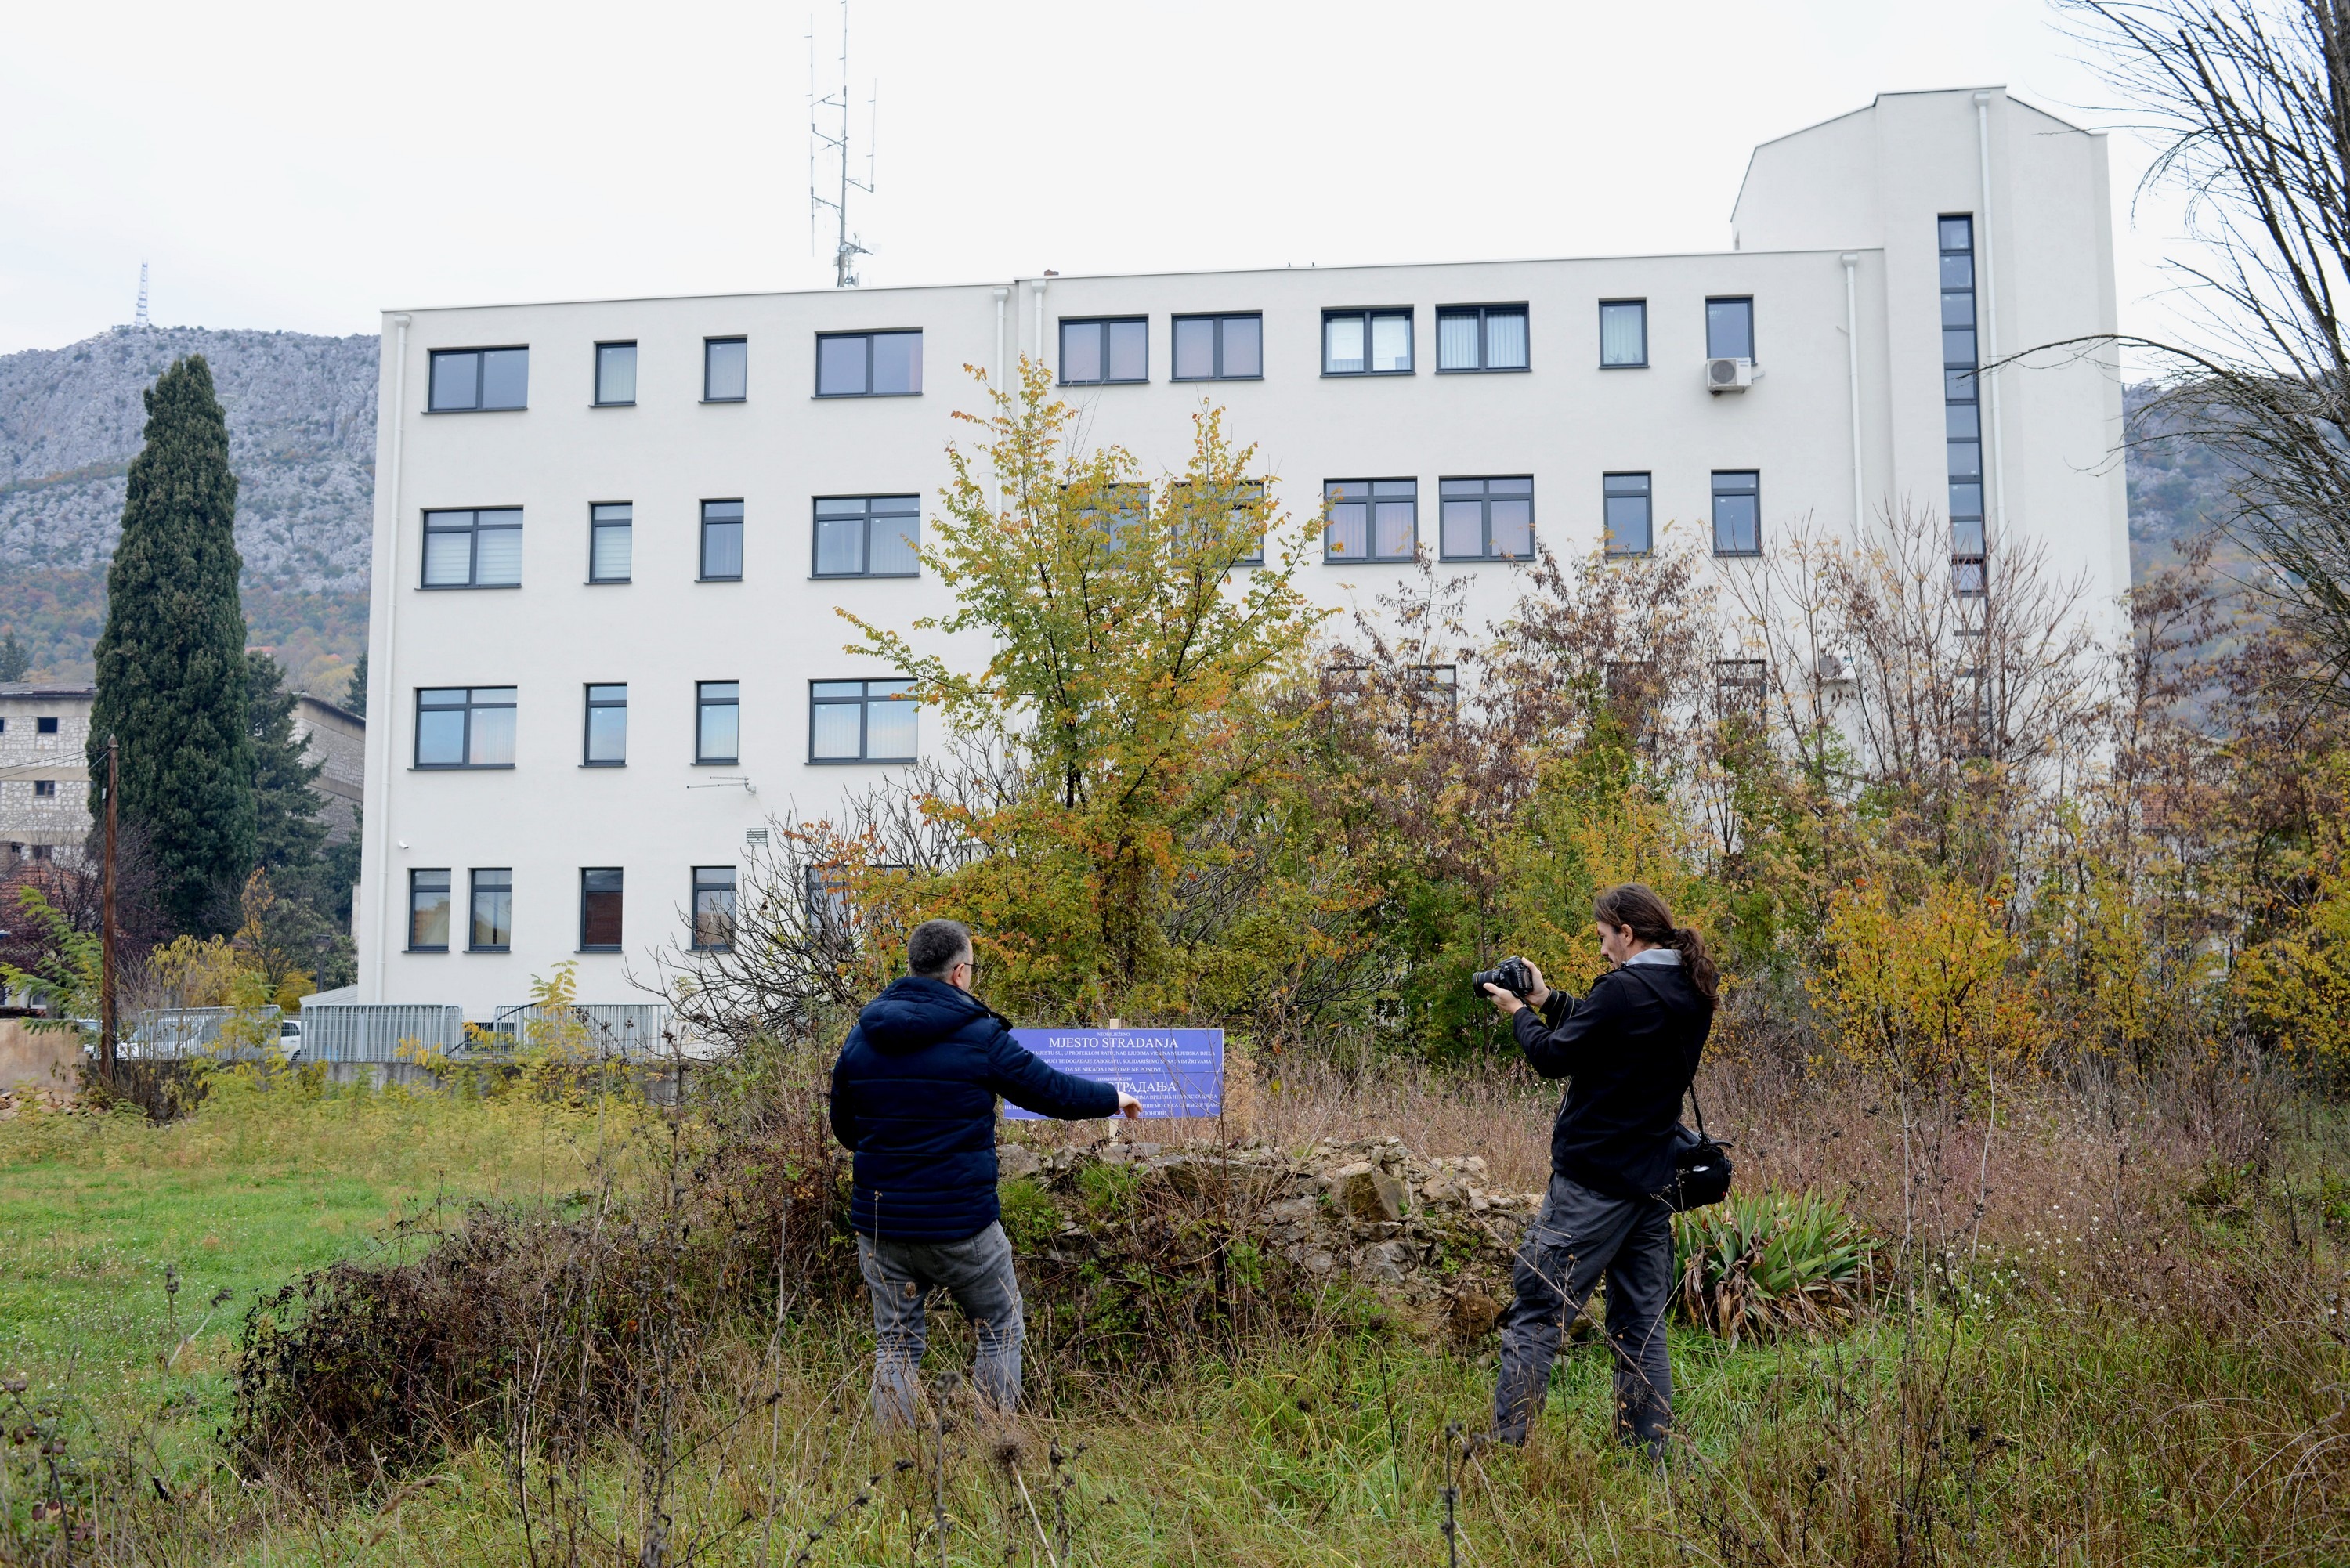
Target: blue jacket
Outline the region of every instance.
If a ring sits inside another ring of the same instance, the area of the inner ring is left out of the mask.
[[[999,1220],[994,1099],[999,1095],[1027,1110],[1067,1120],[1116,1115],[1118,1093],[1114,1085],[1075,1077],[1048,1065],[1014,1042],[1010,1024],[972,996],[937,979],[910,976],[899,979],[864,1008],[833,1068],[829,1115],[835,1137],[854,1152],[853,1228],[878,1240],[935,1243],[967,1240]]]

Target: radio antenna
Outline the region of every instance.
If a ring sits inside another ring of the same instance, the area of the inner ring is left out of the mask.
[[[836,221],[836,239],[833,257],[837,287],[858,286],[854,258],[871,254],[849,228],[848,202],[851,190],[874,193],[875,156],[873,148],[878,126],[878,82],[869,99],[868,175],[862,182],[852,177],[851,112],[848,42],[848,0],[841,0],[840,86],[837,93],[817,97],[816,77],[816,32],[813,14],[809,20],[809,191],[811,204],[811,252],[816,248],[818,222],[828,208]],[[837,159],[837,196],[827,197],[817,183],[816,171],[818,158],[828,154]],[[820,121],[837,113],[837,135],[826,130]]]
[[[135,330],[145,330],[150,327],[149,297],[149,264],[143,261],[140,266],[140,282],[135,308],[133,327]]]

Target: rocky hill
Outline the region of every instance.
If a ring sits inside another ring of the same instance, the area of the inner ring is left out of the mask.
[[[88,678],[91,645],[102,622],[104,572],[118,535],[129,461],[140,447],[144,390],[175,358],[199,352],[208,359],[229,421],[232,460],[240,480],[237,526],[253,641],[276,649],[297,684],[331,695],[364,645],[376,415],[377,338],[195,328],[116,329],[63,348],[0,356],[0,628],[15,630],[34,652],[36,677]]]

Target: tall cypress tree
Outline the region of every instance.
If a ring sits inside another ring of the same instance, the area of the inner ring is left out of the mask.
[[[144,448],[130,464],[121,536],[108,573],[108,618],[95,650],[97,687],[88,746],[94,806],[102,812],[107,737],[118,740],[121,815],[144,828],[157,863],[161,902],[180,930],[225,930],[236,923],[236,896],[255,862],[255,816],[253,761],[246,711],[245,630],[239,597],[240,560],[233,532],[237,482],[231,469],[225,421],[205,359],[195,355],[175,362],[145,394]]]

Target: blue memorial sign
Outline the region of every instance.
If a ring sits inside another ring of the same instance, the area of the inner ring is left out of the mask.
[[[1141,1102],[1145,1117],[1213,1116],[1221,1115],[1224,1036],[1220,1029],[1015,1029],[1017,1043],[1056,1069],[1081,1077],[1112,1083]],[[1006,1103],[1006,1116],[1036,1120],[1035,1114]]]

